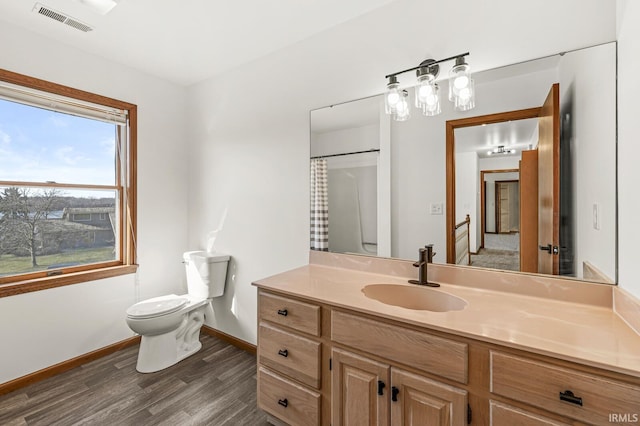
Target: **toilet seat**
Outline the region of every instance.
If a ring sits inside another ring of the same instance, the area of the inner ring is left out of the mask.
[[[188,303],[188,299],[183,297],[168,297],[164,297],[154,298],[139,302],[127,309],[126,313],[130,318],[143,319],[156,317],[169,314],[178,311]]]

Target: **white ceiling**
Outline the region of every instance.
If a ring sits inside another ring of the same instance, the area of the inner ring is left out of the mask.
[[[37,0],[4,0],[0,4],[0,22],[5,21],[66,44],[182,85],[189,85],[222,73],[295,43],[389,3],[395,0],[244,0],[240,1],[198,0],[116,0],[119,4],[106,15],[99,14],[86,5],[86,0],[38,0],[43,5],[93,27],[93,31],[85,33],[31,11]]]
[[[523,149],[531,149],[537,147],[537,137],[534,139],[537,134],[538,118],[520,120],[476,126],[455,129],[455,148],[456,152],[477,152],[480,158],[485,158],[490,157],[486,152],[503,145],[505,150],[514,149],[518,152],[512,155],[519,155]]]

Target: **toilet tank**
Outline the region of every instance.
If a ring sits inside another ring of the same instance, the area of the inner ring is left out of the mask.
[[[203,251],[190,251],[184,253],[183,257],[185,265],[188,290],[188,294],[194,297],[206,299],[222,296],[224,292],[227,272],[227,268],[230,257],[229,255],[218,253],[210,253]]]

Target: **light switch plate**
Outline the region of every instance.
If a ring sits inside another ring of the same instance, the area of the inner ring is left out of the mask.
[[[430,214],[433,215],[442,215],[443,213],[443,204],[441,203],[431,203],[430,206]]]

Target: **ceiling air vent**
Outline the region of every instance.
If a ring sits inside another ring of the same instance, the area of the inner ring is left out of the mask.
[[[33,11],[37,13],[67,25],[84,32],[88,32],[94,29],[88,25],[81,22],[76,19],[58,11],[55,11],[37,2],[34,6]]]

